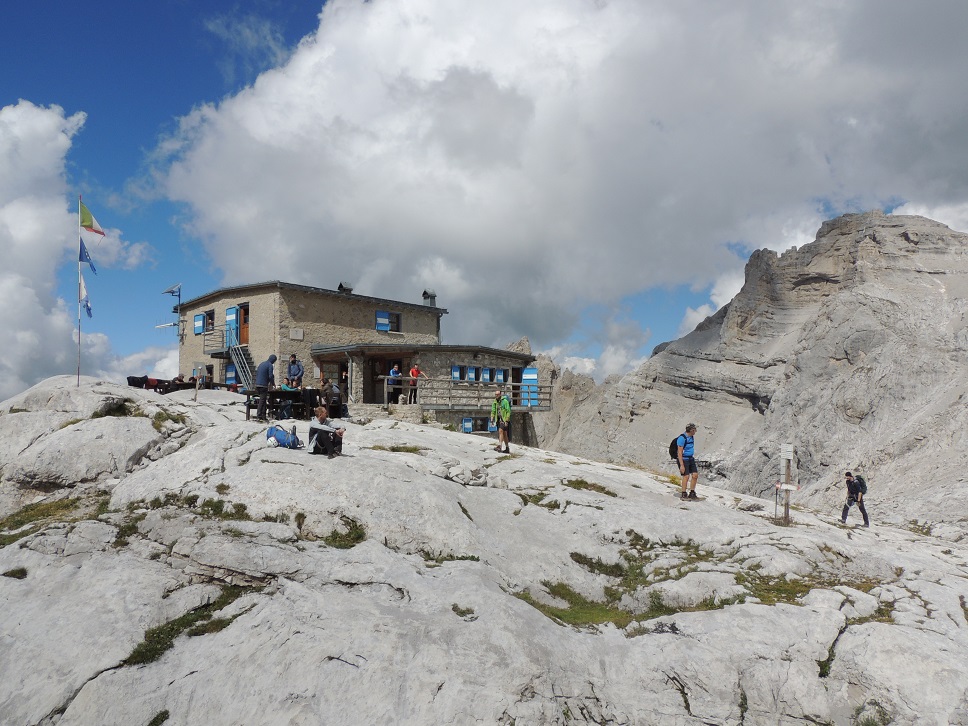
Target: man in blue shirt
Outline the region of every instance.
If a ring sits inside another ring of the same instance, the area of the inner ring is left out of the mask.
[[[681,499],[698,499],[695,489],[698,478],[698,469],[695,459],[695,451],[694,436],[697,429],[694,423],[689,423],[686,428],[684,433],[677,438],[679,471],[681,475],[681,484],[682,488]]]
[[[267,421],[266,417],[268,400],[268,391],[270,386],[274,386],[274,365],[277,360],[277,356],[273,354],[265,361],[260,364],[257,368],[255,380],[255,388],[260,397],[257,412],[257,418],[261,421]]]
[[[389,393],[389,402],[395,404],[399,403],[399,399],[401,392],[402,375],[399,364],[395,363],[392,367],[388,375]]]
[[[292,352],[287,369],[287,376],[289,379],[293,388],[300,388],[302,384],[302,380],[304,375],[304,367],[297,359],[295,353]]]

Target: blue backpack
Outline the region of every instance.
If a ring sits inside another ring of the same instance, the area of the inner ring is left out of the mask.
[[[290,432],[281,427],[273,425],[269,427],[266,434],[267,440],[271,442],[276,446],[293,449],[298,449],[304,446],[296,434],[295,425]]]

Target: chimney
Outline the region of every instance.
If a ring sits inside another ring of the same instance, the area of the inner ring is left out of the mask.
[[[338,291],[347,295],[352,294],[353,288],[351,284],[346,282],[341,281],[338,287]]]
[[[436,294],[434,290],[429,289],[425,289],[422,294],[423,299],[426,306],[436,307]]]

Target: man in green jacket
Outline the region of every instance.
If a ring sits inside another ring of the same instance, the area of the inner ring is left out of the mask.
[[[495,400],[492,402],[490,420],[497,425],[499,438],[499,445],[494,449],[506,453],[510,453],[509,446],[510,436],[511,408],[509,400],[503,395],[501,390],[497,389],[495,393]]]

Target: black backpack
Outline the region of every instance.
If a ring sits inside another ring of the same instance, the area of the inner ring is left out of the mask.
[[[685,435],[683,434],[676,436],[671,442],[669,446],[669,453],[671,459],[677,461],[678,459],[678,437]]]
[[[866,481],[863,476],[859,475],[855,475],[855,480],[859,487],[861,494],[866,495],[868,491],[868,486]]]

